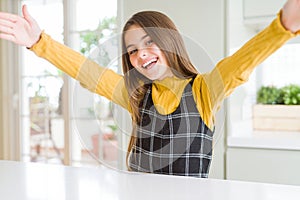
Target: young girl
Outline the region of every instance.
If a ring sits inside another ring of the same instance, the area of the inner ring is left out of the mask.
[[[27,47],[37,55],[47,60],[66,73],[80,82],[82,86],[93,92],[103,96],[120,105],[129,111],[132,117],[133,129],[128,149],[127,160],[129,170],[140,172],[200,177],[208,177],[212,154],[212,141],[214,129],[214,116],[222,101],[238,86],[245,82],[255,67],[292,37],[296,36],[300,26],[300,0],[288,0],[276,19],[265,29],[248,42],[238,51],[233,55],[222,60],[209,74],[199,74],[191,62],[184,46],[183,40],[172,21],[164,14],[154,11],[145,11],[137,13],[130,18],[125,25],[122,34],[122,59],[123,75],[116,74],[112,71],[100,66],[69,48],[55,41],[48,35],[41,30],[36,22],[29,14],[25,5],[23,9],[23,17],[7,13],[0,13],[0,38],[6,39]]]

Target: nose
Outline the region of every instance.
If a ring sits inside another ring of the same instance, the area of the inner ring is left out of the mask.
[[[143,48],[139,49],[138,53],[140,54],[138,54],[140,58],[144,58],[147,57],[147,49],[146,48]]]

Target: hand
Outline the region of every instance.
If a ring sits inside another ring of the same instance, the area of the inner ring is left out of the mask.
[[[295,33],[300,30],[300,0],[288,0],[282,9],[281,21],[283,26],[288,30],[294,33]]]
[[[29,48],[33,46],[40,38],[41,32],[42,32],[39,26],[35,20],[29,15],[26,5],[25,4],[22,8],[23,17],[21,16],[16,15],[8,13],[0,12],[0,38],[4,39]]]

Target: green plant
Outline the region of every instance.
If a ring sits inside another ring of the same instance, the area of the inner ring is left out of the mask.
[[[283,94],[283,100],[284,104],[289,105],[299,105],[300,103],[300,86],[292,84],[287,86],[286,86],[281,89]]]
[[[118,126],[114,124],[112,125],[108,125],[109,128],[114,132],[118,130]]]
[[[81,47],[80,52],[86,55],[88,54],[88,53],[93,47],[98,45],[100,40],[102,38],[111,36],[116,33],[116,18],[114,15],[113,17],[107,18],[105,18],[99,22],[99,24],[96,30],[89,31],[85,31],[81,32],[80,36],[81,42]]]
[[[116,132],[118,129],[117,125],[113,124],[109,125],[106,126],[111,129],[111,132],[106,132],[108,133],[103,134],[103,139],[110,140],[116,140],[117,138]]]
[[[257,95],[257,103],[266,104],[280,104],[282,103],[281,96],[282,96],[281,91],[280,89],[274,86],[263,86],[258,90]]]
[[[295,105],[300,105],[300,86],[293,84],[291,84],[286,86],[279,88],[272,86],[263,86],[258,90],[257,95],[257,103],[264,104],[276,104]]]

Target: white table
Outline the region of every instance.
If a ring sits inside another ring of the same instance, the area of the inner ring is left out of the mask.
[[[300,187],[294,186],[231,181],[223,180],[191,178],[160,175],[129,173],[116,171],[105,167],[93,168],[65,167],[67,166],[32,163],[27,163],[8,161],[0,161],[0,200],[42,200],[46,199],[65,200],[75,200],[79,199],[90,200],[115,200],[119,199],[126,200],[132,200],[139,199],[144,200],[148,199],[155,200],[161,199],[165,200],[184,199],[225,200],[281,200],[285,199],[290,200],[300,200]]]

